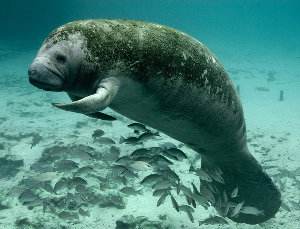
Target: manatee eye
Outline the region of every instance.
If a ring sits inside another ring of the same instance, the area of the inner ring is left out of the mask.
[[[57,54],[56,57],[56,59],[59,63],[64,64],[66,61],[66,56],[65,56],[61,54]]]

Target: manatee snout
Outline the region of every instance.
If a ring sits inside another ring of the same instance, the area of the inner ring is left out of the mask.
[[[51,62],[45,58],[37,57],[29,67],[28,72],[29,82],[33,85],[41,89],[51,91],[62,91],[63,89],[64,82],[64,78],[60,72],[54,67],[56,66],[51,65]]]

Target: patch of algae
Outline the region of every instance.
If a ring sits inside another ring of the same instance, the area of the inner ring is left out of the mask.
[[[206,52],[205,48],[199,45],[198,41],[192,42],[190,38],[175,30],[168,27],[138,21],[124,20],[89,20],[85,21],[77,21],[69,23],[52,32],[45,42],[50,41],[54,44],[62,40],[67,40],[70,34],[79,33],[85,37],[87,42],[87,48],[91,54],[89,61],[93,62],[110,63],[119,60],[131,63],[138,62],[145,62],[149,65],[154,64],[159,67],[163,68],[169,66],[168,72],[173,73],[170,69],[178,64],[180,66],[181,62],[185,62],[186,67],[182,66],[182,69],[186,68],[190,70],[194,61],[201,65],[205,64],[206,56],[200,54]],[[201,53],[196,51],[200,46],[203,49]],[[185,61],[188,55],[193,61]],[[184,50],[188,54],[183,54],[180,50]],[[189,76],[192,74],[185,74]]]

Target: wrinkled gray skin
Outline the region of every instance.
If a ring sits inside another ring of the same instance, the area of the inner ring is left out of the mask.
[[[218,167],[223,173],[224,185],[215,181],[210,184],[203,182],[202,186],[213,185],[218,190],[215,194],[216,203],[212,203],[221,214],[228,203],[223,197],[225,191],[229,197],[234,188],[239,187],[239,195],[234,200],[228,197],[229,201],[236,203],[245,202],[243,206],[252,206],[264,212],[264,214],[257,215],[241,213],[234,217],[227,216],[237,222],[243,222],[251,224],[261,223],[274,216],[281,204],[279,192],[269,177],[263,171],[261,167],[248,151],[246,140],[246,131],[242,108],[231,81],[222,66],[205,46],[195,39],[183,33],[164,26],[134,21],[112,20],[88,20],[69,23],[57,29],[46,39],[29,69],[29,81],[39,88],[52,91],[64,91],[68,93],[73,102],[66,104],[52,104],[61,109],[93,116],[108,107],[123,115],[157,129],[186,144],[202,155],[202,168],[212,173]]]
[[[41,89],[52,91],[60,91],[64,90],[64,85],[66,80],[72,77],[77,75],[78,69],[81,64],[83,60],[82,42],[77,36],[73,36],[68,42],[64,40],[50,48],[45,44],[41,47],[36,57],[30,67],[28,72],[30,77],[29,82]]]

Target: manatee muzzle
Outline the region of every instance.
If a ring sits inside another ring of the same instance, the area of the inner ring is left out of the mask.
[[[49,91],[62,91],[64,87],[64,77],[54,68],[53,67],[38,60],[35,60],[30,66],[28,70],[29,82],[33,85],[41,89]]]

